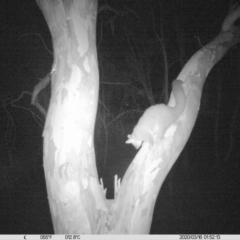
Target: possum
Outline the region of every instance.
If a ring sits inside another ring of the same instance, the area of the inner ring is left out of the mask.
[[[142,116],[139,120],[136,126],[135,126],[131,135],[128,135],[128,139],[125,143],[130,143],[134,145],[137,150],[144,141],[152,145],[158,140],[162,140],[163,137],[166,131],[180,116],[184,110],[186,100],[181,80],[174,80],[172,84],[173,94],[175,101],[175,107],[171,107],[164,104],[158,104],[150,107],[144,112]]]

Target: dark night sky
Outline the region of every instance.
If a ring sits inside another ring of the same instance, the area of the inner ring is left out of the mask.
[[[44,180],[42,156],[42,133],[44,121],[40,114],[30,103],[30,95],[26,93],[11,106],[10,101],[18,97],[23,91],[31,92],[38,81],[49,72],[53,61],[51,39],[47,25],[35,1],[31,0],[5,0],[0,2],[0,56],[1,60],[0,71],[0,209],[0,234],[34,234],[53,233]],[[211,70],[204,87],[200,111],[196,124],[185,148],[163,184],[156,204],[151,233],[156,234],[213,233],[220,234],[239,234],[240,198],[240,161],[239,140],[240,94],[239,80],[240,76],[240,44],[228,51],[224,58]],[[169,79],[173,80],[181,70],[181,62],[186,63],[191,56],[203,46],[211,41],[220,31],[222,22],[227,14],[230,1],[212,0],[166,0],[162,1],[132,0],[100,0],[99,10],[106,1],[115,11],[107,10],[99,12],[97,28],[97,41],[101,86],[101,97],[103,92],[107,98],[105,103],[115,116],[120,112],[119,100],[126,107],[135,108],[139,111],[147,107],[148,103],[133,105],[131,97],[133,91],[140,93],[139,85],[132,85],[126,92],[126,88],[104,83],[130,82],[140,77],[135,69],[140,69],[141,75],[150,79],[156,96],[160,96],[162,86],[160,80],[164,73],[163,57],[156,33],[160,34],[162,24],[169,65]],[[109,138],[107,155],[104,155],[104,145],[99,144],[107,139],[100,123],[96,143],[97,164],[100,176],[104,178],[104,184],[108,189],[108,197],[112,197],[113,175],[117,174],[122,177],[135,153],[132,146],[126,146],[124,142],[137,120],[136,116],[132,123],[127,117],[109,128]],[[44,106],[48,104],[49,90],[39,96]],[[139,68],[134,68],[133,57],[140,63]],[[183,44],[180,52],[179,35]],[[122,93],[115,96],[115,92]],[[98,114],[102,114],[101,107]]]

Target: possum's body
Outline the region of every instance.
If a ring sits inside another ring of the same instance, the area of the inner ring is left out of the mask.
[[[181,115],[185,107],[185,100],[186,102],[185,96],[182,85],[182,81],[178,80],[174,80],[172,84],[174,99],[175,97],[175,107],[166,106],[165,104],[159,104],[149,107],[144,113],[133,130],[132,134],[127,136],[129,138],[125,143],[131,143],[137,148],[141,147],[142,142],[147,142],[152,145],[156,140],[161,139],[164,135],[169,126]]]

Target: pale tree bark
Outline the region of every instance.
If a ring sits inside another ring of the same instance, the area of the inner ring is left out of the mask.
[[[93,140],[94,125],[98,96],[98,69],[96,49],[96,32],[97,0],[36,0],[44,15],[52,35],[54,52],[54,62],[52,72],[52,94],[43,134],[44,138],[44,168],[51,213],[55,233],[62,234],[72,233],[89,234],[134,234],[149,233],[156,199],[160,188],[167,174],[175,162],[187,141],[194,125],[200,105],[201,92],[206,78],[210,70],[224,55],[229,48],[237,43],[239,39],[239,30],[232,26],[234,22],[240,15],[240,8],[234,9],[226,19],[223,25],[222,30],[218,37],[195,54],[185,66],[177,78],[183,81],[184,94],[186,98],[186,105],[182,114],[167,130],[161,140],[152,144],[143,141],[142,146],[126,173],[121,184],[119,180],[115,179],[115,200],[106,200],[105,192],[99,183],[96,168]],[[171,94],[169,106],[174,106],[175,102],[173,94]]]
[[[98,97],[99,79],[96,48],[96,32],[97,3],[95,0],[89,1],[39,0],[37,2],[44,15],[47,22],[53,39],[54,57],[54,63],[52,73],[52,94],[43,134],[44,138],[44,168],[50,207],[54,229],[55,233],[96,233],[99,229],[102,223],[97,221],[100,217],[102,213],[107,211],[103,197],[103,193],[99,187],[96,168],[93,141],[93,136]]]

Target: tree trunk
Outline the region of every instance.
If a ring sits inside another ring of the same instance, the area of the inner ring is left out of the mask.
[[[99,82],[99,78],[96,47],[96,29],[97,5],[96,0],[88,1],[71,1],[39,0],[38,3],[46,19],[52,35],[54,52],[54,63],[52,73],[52,94],[43,134],[44,138],[44,163],[45,175],[50,206],[54,229],[55,233],[96,233],[97,227],[95,224],[100,216],[96,213],[107,209],[103,200],[103,194],[98,187],[99,183],[96,170],[93,139],[94,125],[97,107]]]
[[[96,32],[97,0],[91,0],[86,1],[80,0],[36,0],[44,15],[50,29],[53,41],[54,55],[54,62],[52,72],[52,94],[43,134],[44,138],[44,167],[51,214],[55,233],[60,234],[74,233],[87,234],[134,234],[149,233],[156,199],[161,186],[167,174],[175,162],[187,141],[194,125],[200,105],[201,93],[205,79],[213,66],[222,58],[226,51],[238,41],[239,33],[232,25],[239,15],[240,9],[234,10],[226,19],[223,25],[222,30],[218,37],[195,54],[184,67],[178,78],[183,81],[184,94],[186,98],[186,106],[180,117],[168,128],[161,141],[151,145],[145,142],[129,167],[121,183],[115,177],[115,200],[106,200],[103,184],[99,184],[96,168],[93,139],[94,125],[97,107],[99,80],[96,47]],[[174,106],[176,102],[172,93],[168,106]]]

